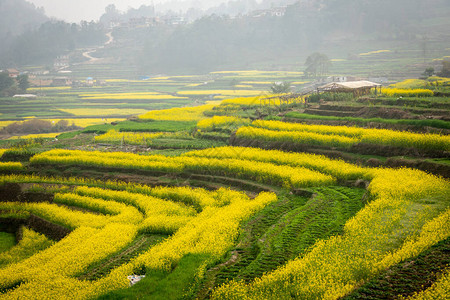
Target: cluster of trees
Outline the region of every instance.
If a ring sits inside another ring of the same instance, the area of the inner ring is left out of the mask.
[[[442,67],[441,71],[436,75],[444,77],[449,77],[450,79],[450,60],[443,60],[442,63]]]
[[[115,40],[125,40],[120,49],[116,49],[113,56],[137,67],[142,74],[169,73],[201,73],[219,69],[242,68],[252,68],[265,62],[267,66],[277,66],[281,57],[286,61],[304,60],[311,53],[327,48],[330,40],[336,41],[336,37],[345,40],[356,40],[362,37],[389,39],[417,39],[428,30],[417,21],[432,18],[440,22],[446,18],[447,5],[448,0],[393,0],[301,0],[287,7],[284,16],[273,16],[255,17],[251,15],[242,15],[235,18],[220,14],[204,16],[190,24],[175,26],[163,24],[148,28],[118,29],[114,31]],[[151,16],[155,14],[152,6],[142,6],[138,9],[130,9],[125,15],[112,6],[108,6],[100,22],[70,24],[60,21],[51,21],[45,20],[38,26],[22,27],[22,33],[10,34],[10,38],[4,38],[0,44],[0,63],[1,67],[49,62],[57,56],[76,48],[102,44],[106,39],[104,25],[115,19],[145,16]],[[306,62],[306,71],[310,76],[319,76],[327,72],[329,65],[323,57],[317,56]],[[242,8],[244,4],[255,5],[254,1],[235,0],[227,3],[230,10],[232,6]],[[18,20],[11,21],[3,29],[0,25],[0,32],[15,26]],[[26,0],[3,0],[0,4],[5,3],[26,3]],[[280,4],[288,4],[292,0],[282,0]],[[43,15],[40,11],[34,8],[36,15]],[[439,30],[429,31],[438,36]],[[265,0],[257,5],[264,3],[268,4],[271,0]],[[0,22],[3,12],[0,8]]]
[[[73,124],[69,125],[69,122],[66,120],[61,120],[55,123],[46,120],[34,119],[21,122],[15,122],[7,126],[0,130],[0,134],[26,134],[60,132],[71,130],[80,129],[80,128]]]
[[[19,93],[25,93],[26,91],[29,87],[28,76],[26,75],[20,75],[16,78],[11,78],[8,73],[4,72],[0,72],[0,97],[3,97],[12,96]]]
[[[27,31],[39,27],[39,25],[49,20],[49,19],[41,8],[37,8],[30,2],[23,0],[0,0],[0,36],[2,43]]]
[[[0,66],[3,68],[10,67],[14,67],[27,64],[46,63],[50,62],[58,56],[66,53],[76,48],[101,44],[106,41],[105,31],[102,24],[95,22],[86,22],[84,21],[79,24],[72,24],[61,21],[52,20],[47,17],[42,9],[37,8],[32,4],[24,0],[0,0]]]
[[[318,0],[314,1],[300,1],[287,7],[284,16],[279,17],[269,16],[257,18],[246,16],[236,18],[214,15],[203,17],[191,24],[170,28],[151,28],[145,31],[129,32],[128,38],[138,34],[144,50],[136,60],[143,72],[165,73],[202,72],[220,69],[239,68],[250,68],[259,63],[273,61],[275,65],[279,57],[293,61],[296,57],[301,59],[318,50],[328,48],[329,41],[338,38],[349,40],[367,39],[398,40],[420,39],[427,29],[417,23],[419,20],[444,17],[445,0],[432,0],[430,4],[419,0],[382,0],[378,1],[360,0]],[[330,64],[324,63],[312,63],[318,68],[308,68],[308,73],[313,76],[325,73]]]
[[[39,28],[26,31],[8,43],[3,45],[0,50],[0,65],[20,65],[50,62],[58,56],[80,47],[98,45],[106,41],[105,32],[101,24],[94,22],[82,22],[80,25],[76,24],[70,24],[63,21],[48,21],[39,26]]]
[[[156,5],[142,5],[138,8],[130,8],[125,12],[119,11],[114,4],[108,5],[105,9],[105,13],[101,16],[100,20],[104,25],[108,25],[112,21],[126,22],[132,18],[151,17],[163,17],[176,16],[181,17],[188,22],[192,22],[205,16],[216,15],[226,15],[232,17],[245,15],[253,11],[267,9],[277,6],[282,6],[291,5],[299,0],[278,0],[274,2],[273,0],[218,0],[214,1],[208,0],[193,0],[191,1],[175,1],[161,2]]]
[[[312,54],[306,59],[305,66],[306,66],[305,73],[306,76],[321,76],[327,74],[330,66],[331,66],[331,62],[329,58],[324,54],[322,53],[316,52]]]
[[[437,76],[450,78],[450,60],[448,60],[444,59],[443,61],[442,59],[442,67],[440,71],[436,73],[434,68],[433,67],[429,67],[425,69],[425,70],[422,74],[425,79],[436,74]]]

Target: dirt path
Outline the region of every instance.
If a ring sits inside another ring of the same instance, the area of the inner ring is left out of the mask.
[[[94,53],[100,49],[106,48],[104,47],[111,44],[114,42],[114,36],[113,38],[112,33],[111,31],[105,34],[107,35],[108,39],[104,44],[104,45],[98,47],[86,49],[86,51],[82,53],[83,57],[87,58],[89,60],[83,63],[87,64],[91,64],[97,62],[103,58],[99,58],[91,56],[92,53]]]
[[[99,58],[93,57],[89,54],[96,52],[98,50],[96,49],[92,50],[92,49],[89,50],[82,53],[83,57],[85,57],[90,60],[85,63],[93,63],[99,60]]]

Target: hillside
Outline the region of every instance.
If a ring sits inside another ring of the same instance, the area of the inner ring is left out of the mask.
[[[261,91],[275,80],[299,78],[300,73],[258,71],[216,72],[207,76],[169,76],[140,80],[112,79],[108,86],[63,88],[49,87],[35,99],[9,99],[6,118],[25,116],[80,122],[101,118],[101,123],[61,134],[12,137],[1,141],[0,184],[0,237],[4,246],[0,250],[0,299],[66,299],[119,299],[140,298],[163,299],[397,299],[445,299],[449,293],[449,264],[450,210],[448,198],[450,190],[449,79],[435,76],[423,80],[410,79],[360,95],[350,93],[268,94]],[[62,123],[37,121],[33,118],[8,127],[4,131],[41,126],[51,131],[61,130]],[[136,115],[125,120],[103,119],[123,116],[132,112]],[[212,75],[216,80],[204,83]]]
[[[0,3],[0,39],[11,38],[17,36],[28,30],[36,28],[41,24],[49,20],[42,8],[37,8],[32,4],[24,0],[2,0]]]
[[[336,1],[302,0],[290,5],[250,11],[246,14],[234,16],[219,14],[207,15],[194,21],[183,15],[171,15],[155,16],[155,11],[149,6],[120,15],[118,11],[111,9],[110,13],[103,16],[100,23],[91,22],[75,25],[62,22],[52,22],[38,29],[29,28],[26,32],[4,44],[0,63],[3,67],[43,64],[51,64],[56,57],[63,54],[71,56],[71,64],[75,65],[80,62],[80,48],[100,46],[106,41],[105,34],[111,30],[114,42],[96,52],[95,56],[114,63],[118,74],[123,71],[133,73],[135,77],[160,74],[201,74],[218,70],[253,69],[303,71],[306,58],[314,52],[324,53],[332,62],[328,75],[349,74],[365,77],[389,77],[399,79],[409,77],[417,77],[428,67],[440,68],[440,59],[448,56],[449,24],[447,16],[450,11],[448,0],[421,1],[358,1],[354,0]]]

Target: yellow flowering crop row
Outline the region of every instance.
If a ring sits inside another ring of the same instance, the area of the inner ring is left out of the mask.
[[[185,86],[188,87],[194,87],[199,86],[204,84],[202,83],[192,83]]]
[[[134,184],[106,182],[104,186],[122,190],[116,191],[80,186],[68,194],[56,194],[57,200],[66,197],[75,204],[93,209],[110,209],[116,216],[103,216],[103,229],[80,227],[60,242],[27,260],[0,270],[0,287],[6,287],[19,281],[25,281],[19,287],[0,295],[0,299],[21,299],[25,298],[54,299],[65,297],[76,299],[92,298],[108,291],[128,286],[127,277],[135,268],[143,266],[150,268],[169,270],[186,254],[209,254],[216,260],[221,258],[232,245],[239,232],[239,224],[259,209],[277,199],[273,193],[262,193],[252,200],[242,193],[225,189],[209,192],[202,189],[161,187],[155,188]],[[169,159],[189,170],[216,170],[245,177],[262,176],[257,180],[280,181],[289,186],[298,179],[288,171],[292,168],[296,174],[307,174],[308,170],[298,166],[303,166],[338,177],[352,176],[373,178],[368,190],[376,198],[345,224],[344,235],[318,241],[304,257],[297,259],[249,284],[232,282],[216,290],[212,296],[219,298],[251,299],[280,298],[339,298],[375,274],[397,262],[415,255],[436,242],[450,236],[450,205],[447,200],[450,189],[448,181],[416,170],[404,169],[394,170],[388,169],[348,168],[348,164],[316,156],[282,152],[229,147],[190,152],[181,157],[150,156],[150,160],[161,162]],[[72,277],[86,269],[88,265],[123,247],[128,242],[118,240],[127,237],[130,242],[138,231],[175,232],[172,236],[125,265],[115,269],[100,280],[90,282],[80,281]],[[82,162],[84,156],[107,160],[125,165],[129,158],[131,162],[147,159],[136,154],[54,150],[36,156],[48,159],[61,158]],[[146,217],[135,222],[129,219],[123,224],[122,219],[114,218],[123,214],[125,206],[105,206],[113,203],[130,205],[139,209]],[[164,207],[146,203],[153,200],[149,196],[171,199],[201,208],[198,214],[191,208],[173,202]],[[37,176],[14,175],[0,177],[0,183],[15,180],[19,182],[39,181]],[[40,209],[21,203],[19,209],[27,210],[47,218],[41,210],[45,203],[39,203]],[[93,214],[88,214],[92,221],[85,226],[96,227],[102,221]],[[75,238],[83,230],[83,235],[77,242],[63,244],[71,237]],[[14,202],[0,210],[17,210],[19,205]],[[66,184],[82,184],[83,180],[65,179]],[[110,251],[107,236],[111,235],[116,238]],[[42,182],[53,182],[64,179],[41,178]],[[93,244],[100,249],[91,258],[87,251],[95,251]],[[110,233],[114,224],[121,233]],[[66,265],[75,263],[62,272],[57,272]],[[85,181],[86,185],[101,184],[93,181]],[[95,244],[94,236],[102,240]],[[75,226],[84,225],[80,220]],[[316,182],[321,178],[314,174]],[[56,222],[56,217],[47,217]],[[173,213],[166,211],[169,206]]]
[[[259,162],[237,159],[221,159],[193,157],[182,157],[181,160],[185,165],[185,169],[191,171],[208,172],[214,174],[236,177],[246,179],[252,179],[264,183],[277,185],[289,188],[294,187],[296,188],[301,187],[323,185],[331,184],[335,182],[334,178],[330,176],[301,167],[297,167],[281,166],[270,163]]]
[[[86,127],[91,125],[95,125],[108,123],[112,122],[123,121],[127,119],[123,118],[110,118],[106,119],[100,118],[69,118],[65,119],[42,119],[45,120],[50,121],[55,124],[62,120],[68,121],[69,125],[74,124],[77,126],[82,127]],[[5,127],[10,124],[11,124],[17,121],[0,121],[0,128]]]
[[[107,182],[100,181],[84,178],[72,177],[68,178],[62,177],[49,177],[33,175],[28,175],[13,174],[9,175],[0,175],[0,184],[12,182],[17,183],[43,183],[54,184],[77,185],[82,185],[103,186],[106,184],[112,185],[120,187],[125,183],[107,181]]]
[[[111,201],[85,196],[81,196],[76,194],[68,193],[60,194],[62,193],[56,193],[54,196],[54,202],[71,206],[77,206],[91,210],[96,212],[100,212],[106,214],[109,218],[108,222],[124,223],[128,223],[135,224],[140,222],[143,218],[142,214],[138,211],[135,207],[116,202],[117,201]]]
[[[160,137],[163,133],[151,133],[129,132],[120,132],[113,129],[102,135],[95,137],[95,142],[99,142],[103,143],[105,142],[116,143],[120,143],[122,142],[126,144],[141,145],[149,145],[153,139]]]
[[[97,229],[89,227],[80,227],[54,245],[21,262],[10,265],[0,270],[0,287],[6,287],[19,281],[25,281],[19,287],[4,295],[0,295],[0,299],[19,299],[28,294],[30,299],[48,299],[52,297],[45,294],[49,292],[48,288],[53,280],[65,280],[83,271],[92,263],[106,257],[122,248],[133,240],[137,232],[135,226],[115,223],[107,226],[101,229]],[[58,295],[58,298],[68,297],[67,295]],[[73,286],[69,286],[66,288],[73,288]]]
[[[246,106],[278,106],[281,104],[304,103],[304,97],[289,98],[288,101],[280,100],[280,98],[273,95],[261,95],[257,97],[244,97],[229,99],[222,100],[222,104],[236,104]]]
[[[237,125],[242,125],[249,124],[250,120],[245,118],[241,118],[228,116],[214,116],[211,118],[200,120],[197,124],[197,128],[203,131],[212,131],[219,127]]]
[[[73,299],[82,299],[91,298],[111,290],[127,287],[128,283],[126,276],[131,274],[135,268],[143,265],[152,268],[168,269],[189,253],[202,253],[211,254],[216,261],[232,246],[239,233],[239,224],[259,209],[276,200],[275,193],[263,193],[252,200],[243,193],[226,189],[209,192],[202,189],[179,188],[187,194],[180,197],[185,198],[189,191],[198,192],[193,198],[202,198],[209,193],[210,200],[197,201],[205,205],[204,210],[198,214],[191,208],[169,201],[166,208],[158,207],[158,199],[140,194],[81,186],[74,189],[72,193],[56,193],[55,202],[70,205],[75,205],[100,211],[107,211],[118,216],[127,209],[125,204],[137,206],[146,211],[146,218],[142,220],[128,214],[127,225],[110,215],[110,223],[105,223],[104,228],[96,229],[98,221],[95,214],[89,214],[91,221],[76,229],[64,239],[52,246],[18,263],[12,264],[0,270],[0,288],[5,288],[18,282],[22,282],[18,287],[0,294],[0,299],[63,299],[69,297]],[[72,277],[85,271],[89,265],[119,250],[134,239],[138,231],[165,232],[176,233],[171,237],[130,262],[115,269],[108,275],[96,281],[81,281]],[[158,187],[154,193],[171,198],[178,188]],[[150,187],[136,184],[129,185],[122,183],[124,188],[139,190],[144,193],[149,193]],[[21,208],[36,213],[47,203],[37,203],[35,209],[34,204],[27,204]],[[39,181],[37,176],[15,176],[23,181]],[[6,210],[14,208],[17,203],[7,203],[8,207],[0,207]],[[49,213],[42,217],[55,221],[49,215],[54,212],[47,206]],[[2,182],[12,181],[12,176],[3,176]],[[41,181],[49,182],[57,179],[41,178]],[[71,219],[72,215],[66,211],[66,218]]]
[[[49,247],[55,243],[44,235],[36,232],[23,226],[22,238],[17,244],[7,251],[0,253],[0,267],[9,264],[16,263],[22,260],[31,256],[39,251]]]
[[[152,248],[141,256],[137,258],[136,264],[143,264],[149,268],[170,270],[173,265],[183,256],[188,253],[194,253],[211,254],[217,259],[221,257],[233,244],[239,233],[239,224],[255,212],[261,209],[268,204],[276,200],[276,195],[272,193],[261,193],[255,199],[251,200],[242,193],[239,193],[239,197],[234,199],[229,205],[219,208],[209,207],[202,212],[194,219],[179,230],[171,237],[164,242]]]
[[[251,90],[192,90],[190,91],[185,90],[177,92],[178,95],[185,95],[189,96],[196,95],[211,95],[215,94],[227,96],[255,96],[260,95],[265,93],[265,91]]]
[[[23,175],[14,174],[10,175],[4,175],[0,176],[0,185],[8,182],[23,183],[37,183],[58,184],[84,186],[103,187],[116,190],[125,190],[133,194],[142,194],[183,203],[187,205],[192,206],[200,210],[205,207],[210,206],[221,206],[225,203],[222,198],[227,196],[222,194],[221,189],[211,192],[201,188],[192,188],[188,186],[178,187],[164,187],[166,186],[152,187],[130,182],[130,183],[111,181],[98,181],[90,179],[73,177],[69,178],[44,177],[33,175]],[[145,214],[148,199],[143,201],[133,200],[132,195],[125,193],[123,194],[117,193],[110,197],[108,193],[102,193],[103,189],[98,192],[93,189],[88,192],[81,187],[74,191],[81,195],[86,195],[106,199],[114,199],[119,202],[128,203],[136,207]],[[129,199],[130,202],[123,200],[124,198]],[[115,191],[109,191],[110,193]]]
[[[419,88],[423,88],[426,87],[427,83],[427,81],[426,80],[418,79],[407,79],[400,82],[393,84],[389,85],[390,88],[407,89]]]
[[[149,95],[161,95],[161,93],[157,92],[136,92],[132,93],[91,93],[81,94],[78,96],[83,97],[100,97],[98,96],[105,97],[120,95],[125,96],[130,96]]]
[[[438,85],[449,85],[450,83],[450,79],[446,77],[433,76],[426,79],[431,83],[429,84]]]
[[[108,93],[100,94],[96,93],[88,94],[81,94],[80,97],[85,100],[106,99],[117,99],[115,100],[130,99],[136,100],[143,99],[161,100],[172,99],[188,99],[185,97],[181,97],[153,92],[143,92],[139,93]]]
[[[17,136],[12,136],[8,138],[8,140],[21,139],[28,139],[45,138],[54,138],[62,133],[60,133],[60,132],[58,133],[48,133],[36,134],[32,134]]]
[[[207,104],[203,105],[194,107],[174,108],[162,110],[153,110],[139,116],[140,119],[164,120],[169,121],[167,120],[178,121],[198,121],[202,119],[207,118],[203,113],[204,111],[211,110],[216,104]]]
[[[391,88],[382,88],[382,94],[392,97],[401,97],[399,96],[406,97],[432,97],[434,94],[432,90],[426,89],[411,89]]]
[[[185,225],[190,221],[195,218],[192,216],[181,216],[171,215],[173,216],[161,214],[159,215],[153,215],[148,217],[140,224],[139,229],[140,232],[146,232],[161,233],[170,234],[175,233],[179,229]]]
[[[271,81],[243,81],[240,83],[245,84],[255,84],[266,85],[270,85],[274,83]]]
[[[141,114],[147,112],[147,110],[143,109],[132,109],[118,108],[112,109],[114,108],[104,109],[82,108],[75,108],[73,109],[58,109],[61,111],[77,116],[97,116],[101,117],[116,116],[123,116],[136,115]]]
[[[242,127],[237,130],[236,135],[238,137],[249,139],[255,139],[267,141],[282,142],[286,142],[300,144],[305,144],[335,147],[349,148],[352,145],[357,143],[358,139],[342,136],[321,134],[312,132],[292,131],[285,131],[271,130],[262,128],[250,127]]]
[[[0,121],[0,129],[9,125],[15,122],[16,121]]]
[[[303,167],[327,174],[337,178],[352,179],[367,177],[367,168],[360,167],[340,160],[335,160],[321,155],[302,153],[292,153],[276,150],[264,150],[256,148],[242,147],[218,147],[211,150],[212,149],[201,150],[197,150],[185,153],[181,156],[207,157],[223,159],[228,158],[271,163],[279,165],[287,165],[293,167]]]
[[[160,215],[193,216],[197,213],[193,208],[182,204],[170,201],[165,201],[161,199],[139,193],[133,193],[125,191],[113,191],[108,189],[80,186],[75,189],[74,193],[85,196],[105,199],[123,203],[134,206],[144,213],[146,217],[150,215]]]
[[[303,75],[303,72],[287,71],[269,71],[249,70],[238,70],[236,71],[219,71],[211,72],[211,74],[236,74],[240,76],[246,76],[250,77],[255,76],[265,76],[272,77],[270,76],[279,77],[296,76]]]
[[[75,211],[65,207],[47,203],[32,203],[10,202],[0,202],[0,209],[4,210],[19,211],[27,211],[50,221],[70,228],[74,228],[82,226],[87,226],[99,228],[103,227],[107,224],[116,221],[128,221],[121,218],[123,215],[114,216],[110,217],[110,216],[101,215],[79,211]]]
[[[243,282],[231,282],[216,289],[213,294],[213,299],[268,299],[272,298],[285,299],[293,297],[299,299],[337,299],[345,295],[379,272],[404,259],[411,258],[435,243],[450,236],[450,212],[448,200],[450,185],[448,181],[429,175],[417,170],[405,169],[394,170],[393,169],[376,170],[371,174],[375,177],[369,187],[370,191],[377,197],[346,223],[343,235],[331,237],[317,242],[308,253],[289,262],[285,265],[247,284]]]
[[[14,171],[21,170],[23,169],[23,165],[19,162],[0,162],[0,171]],[[0,158],[1,156],[3,154],[0,154]]]
[[[396,131],[384,129],[367,129],[355,127],[318,125],[295,124],[278,121],[263,121],[257,120],[252,123],[252,126],[267,129],[274,132],[264,131],[255,131],[254,136],[268,140],[279,140],[294,141],[300,143],[320,143],[326,145],[332,145],[345,147],[357,143],[381,144],[399,147],[412,147],[420,149],[450,150],[450,136],[435,134],[424,134]],[[237,133],[237,137],[241,134],[245,137],[251,137],[253,128],[251,127],[241,127]],[[322,136],[306,135],[295,135],[305,132],[320,134]],[[289,132],[292,132],[292,138],[289,138]],[[317,141],[313,141],[316,137]]]
[[[132,168],[156,171],[170,172],[197,171],[204,173],[205,171],[216,175],[231,176],[241,178],[251,178],[257,181],[272,184],[280,185],[288,188],[293,187],[310,186],[333,183],[336,180],[330,176],[301,167],[280,166],[270,163],[236,159],[221,159],[201,157],[167,157],[159,155],[146,156],[142,156],[134,154],[115,152],[116,153],[107,153],[95,151],[90,152],[73,150],[52,150],[34,156],[29,160],[32,163],[69,164],[77,164],[93,166],[101,166],[127,168]]]
[[[27,283],[5,295],[6,299],[34,298],[43,299],[65,299],[69,297],[73,299],[82,299],[93,298],[109,291],[128,287],[129,283],[126,276],[132,273],[134,269],[143,265],[150,268],[169,269],[185,255],[191,253],[199,253],[210,254],[215,261],[221,258],[232,245],[239,232],[239,224],[254,213],[270,203],[276,201],[276,195],[272,193],[262,193],[251,201],[244,193],[239,193],[239,199],[234,199],[230,205],[221,208],[211,207],[201,213],[172,236],[131,261],[130,263],[123,265],[111,271],[111,273],[96,281],[81,281],[68,277],[51,278],[54,280],[44,282],[40,281]]]
[[[445,299],[444,297],[448,296],[450,289],[450,268],[447,268],[443,273],[441,277],[430,287],[422,292],[417,293],[412,296],[407,299],[409,300],[428,300],[441,299]]]
[[[131,191],[150,195],[161,198],[176,201],[195,207],[198,211],[208,206],[221,206],[223,205],[221,189],[211,192],[201,188],[192,188],[188,186],[180,187],[168,187],[160,186],[151,188],[147,186],[139,185],[134,185],[127,190]]]
[[[146,216],[151,213],[184,216],[191,216],[196,214],[196,211],[200,211],[204,208],[210,206],[219,207],[229,204],[234,197],[234,191],[220,189],[213,191],[208,191],[202,188],[193,188],[188,186],[176,187],[157,186],[153,187],[136,183],[129,183],[114,181],[99,181],[82,178],[64,178],[44,177],[33,175],[20,175],[15,174],[0,176],[0,184],[12,182],[17,183],[40,183],[64,185],[74,185],[78,186],[72,192],[83,196],[87,196],[124,203],[135,207]]]
[[[358,54],[361,56],[367,56],[375,54],[383,53],[387,53],[392,51],[390,50],[375,50],[377,51],[372,51]]]
[[[356,127],[341,126],[319,125],[310,125],[298,123],[290,123],[279,121],[271,121],[257,120],[252,123],[252,126],[262,128],[273,130],[288,131],[293,131],[291,132],[299,131],[303,131],[316,133],[323,134],[328,134],[344,136],[354,138],[360,138],[364,132],[364,128]]]
[[[143,156],[135,154],[122,152],[116,152],[112,153],[96,151],[64,150],[53,150],[33,156],[30,160],[31,163],[71,164],[85,165],[90,166],[116,167],[120,168],[139,169],[168,172],[177,172],[182,171],[183,165],[173,159],[159,155]]]
[[[50,87],[35,87],[29,88],[28,87],[27,92],[34,93],[32,92],[49,91],[55,91],[68,90],[72,88],[70,86],[66,86],[56,87],[58,86],[53,87],[49,86]]]

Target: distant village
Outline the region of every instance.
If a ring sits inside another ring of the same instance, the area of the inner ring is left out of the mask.
[[[184,25],[192,22],[187,15],[180,15],[168,13],[166,15],[160,16],[145,17],[131,18],[127,21],[117,20],[113,20],[109,22],[109,28],[112,29],[120,28],[127,29],[133,29],[149,27],[153,27],[161,25],[175,26],[178,25]],[[274,7],[269,9],[265,9],[255,10],[250,12],[244,16],[253,18],[274,17],[280,17],[284,16],[287,8],[287,6],[283,6],[281,7]],[[230,19],[242,17],[242,14],[237,16],[231,16]]]
[[[44,87],[62,87],[66,86],[77,87],[82,87],[105,86],[106,82],[103,80],[98,80],[91,77],[87,77],[82,80],[75,80],[72,75],[72,71],[68,70],[70,66],[70,60],[68,55],[61,55],[54,60],[53,69],[51,70],[45,69],[41,69],[34,71],[20,71],[14,68],[4,70],[0,70],[0,73],[7,73],[10,78],[16,78],[20,75],[27,75],[30,86],[35,88]]]

